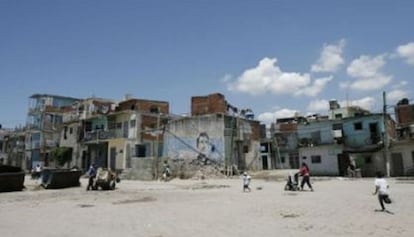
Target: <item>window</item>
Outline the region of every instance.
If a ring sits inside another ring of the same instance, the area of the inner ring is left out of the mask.
[[[64,134],[63,137],[65,141],[67,138],[67,133],[68,127],[66,126],[64,126]]]
[[[135,120],[131,120],[130,123],[130,127],[133,128],[136,126],[136,120],[134,119]]]
[[[71,126],[69,129],[69,134],[72,134],[73,132],[73,128]]]
[[[311,158],[311,162],[314,163],[321,163],[321,156],[319,155],[312,155]]]
[[[414,163],[414,151],[411,152],[412,159],[413,165]]]
[[[335,114],[335,118],[337,119],[341,119],[342,118],[342,114]]]
[[[362,122],[356,122],[358,123],[354,123],[354,130],[362,130],[363,129]]]
[[[338,124],[333,124],[332,126],[332,130],[342,130],[342,124],[340,123],[336,123]]]
[[[150,111],[150,113],[155,113],[156,114],[160,113],[160,112],[159,108],[155,106],[151,106]]]
[[[283,155],[281,158],[281,163],[285,163],[285,157]]]
[[[262,143],[264,144],[261,144],[260,148],[261,152],[266,153],[268,152],[268,144],[266,143]]]
[[[243,151],[244,153],[248,153],[249,151],[249,146],[248,145],[244,145],[243,147]]]

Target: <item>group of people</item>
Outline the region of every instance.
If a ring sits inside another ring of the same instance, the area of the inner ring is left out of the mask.
[[[299,175],[303,178],[302,179],[300,186],[300,190],[304,190],[304,185],[307,184],[311,191],[314,191],[310,181],[310,172],[309,168],[306,163],[303,162],[301,167],[297,173]],[[250,185],[251,180],[251,176],[246,173],[248,172],[244,172],[242,177],[243,181],[243,192],[249,191],[250,192],[251,190],[249,185]]]
[[[385,204],[391,204],[392,202],[389,196],[389,186],[382,172],[378,171],[374,182],[375,189],[372,195],[378,195],[378,200],[381,207],[381,211],[386,211]],[[300,190],[304,190],[305,183],[311,191],[314,191],[310,181],[310,170],[306,163],[303,162],[297,174],[301,176],[302,178],[300,186]],[[243,192],[251,191],[250,187],[251,177],[247,172],[244,172],[242,177],[243,183]]]

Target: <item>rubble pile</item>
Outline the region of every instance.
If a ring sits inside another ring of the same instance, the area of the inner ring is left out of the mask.
[[[224,170],[223,165],[213,160],[197,158],[198,159],[188,159],[176,161],[175,168],[175,177],[182,179],[206,179],[221,178],[225,178]]]

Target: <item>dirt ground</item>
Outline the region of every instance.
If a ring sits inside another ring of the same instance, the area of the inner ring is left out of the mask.
[[[40,236],[103,237],[107,236],[170,237],[213,237],[236,236],[240,237],[295,236],[365,236],[410,237],[414,236],[414,180],[389,179],[391,194],[394,203],[387,206],[390,212],[378,212],[379,204],[376,197],[372,195],[374,178],[355,179],[311,177],[315,192],[306,191],[300,192],[284,191],[285,181],[281,181],[252,178],[251,193],[242,193],[242,178],[197,180],[183,180],[175,179],[169,182],[122,180],[114,191],[85,191],[87,180],[83,178],[81,187],[52,190],[39,189],[37,182],[26,176],[24,191],[16,192],[0,193],[0,237]]]

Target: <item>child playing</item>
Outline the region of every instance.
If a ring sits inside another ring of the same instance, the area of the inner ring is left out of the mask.
[[[382,209],[381,211],[386,211],[384,204],[384,202],[388,204],[392,203],[389,197],[389,193],[388,190],[389,186],[382,173],[383,172],[378,171],[376,174],[375,185],[375,191],[373,192],[373,196],[374,195],[378,194],[378,198],[380,205]]]
[[[250,185],[251,177],[251,176],[246,173],[248,172],[244,172],[243,175],[243,192],[246,192],[247,189],[250,193],[251,190],[249,186]]]

